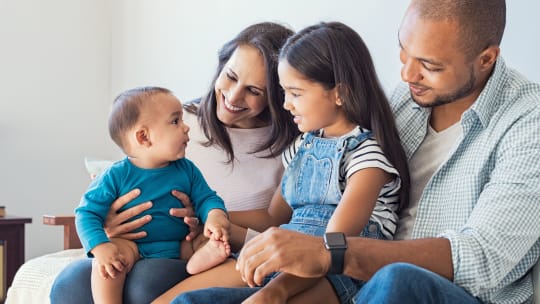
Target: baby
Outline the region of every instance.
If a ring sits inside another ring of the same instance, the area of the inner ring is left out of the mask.
[[[191,273],[201,272],[222,262],[230,255],[229,234],[230,224],[223,201],[207,184],[198,168],[190,161],[184,157],[187,144],[189,128],[182,120],[183,108],[179,100],[167,89],[156,87],[143,87],[129,90],[121,94],[115,99],[109,118],[109,130],[111,137],[127,156],[123,160],[116,162],[93,180],[75,212],[77,231],[88,256],[94,258],[91,278],[93,298],[96,303],[110,302],[122,303],[123,285],[127,274],[140,258],[175,258],[188,259],[187,270]],[[153,220],[144,226],[145,237],[134,241],[118,238],[108,238],[103,227],[104,222],[112,203],[119,197],[136,188],[140,190],[140,195],[136,199],[124,206],[125,209],[144,202],[152,201],[152,207],[139,216],[151,215]],[[173,189],[188,195],[193,203],[194,211],[204,224],[204,233],[210,240],[205,244],[193,244],[184,240],[190,229],[180,218],[169,215],[169,209],[184,207],[172,194]]]

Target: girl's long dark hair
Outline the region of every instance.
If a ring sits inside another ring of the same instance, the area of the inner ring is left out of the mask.
[[[354,30],[339,22],[330,22],[309,26],[290,38],[283,48],[280,54],[280,60],[284,59],[295,69],[309,79],[322,85],[329,90],[337,86],[345,114],[348,120],[372,131],[387,158],[399,172],[401,180],[400,210],[408,206],[410,181],[406,155],[402,146],[391,110],[387,98],[376,74],[370,53],[360,36]]]
[[[217,145],[223,149],[228,155],[228,163],[232,163],[234,159],[234,152],[226,128],[217,116],[217,102],[214,89],[217,78],[237,47],[241,45],[249,45],[259,50],[264,59],[266,77],[267,81],[265,94],[268,102],[268,107],[258,116],[271,125],[269,138],[255,149],[253,153],[269,150],[269,154],[261,156],[267,158],[279,156],[300,132],[294,123],[291,116],[283,107],[284,95],[279,83],[277,70],[279,51],[288,38],[293,34],[291,30],[281,25],[269,21],[252,25],[244,29],[233,39],[225,44],[218,53],[218,65],[217,70],[207,94],[201,98],[199,106],[187,104],[185,107],[187,111],[197,114],[199,122],[204,133],[208,140],[205,144],[206,146]]]

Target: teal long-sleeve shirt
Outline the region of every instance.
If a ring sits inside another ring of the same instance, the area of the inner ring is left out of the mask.
[[[105,219],[112,203],[119,197],[136,188],[141,190],[140,195],[121,209],[121,211],[147,201],[153,201],[153,207],[133,219],[148,215],[152,215],[152,221],[136,231],[147,231],[147,237],[136,240],[141,256],[149,258],[179,258],[180,250],[180,242],[189,232],[189,227],[183,223],[183,219],[169,215],[170,208],[182,208],[183,204],[170,193],[174,189],[184,193],[190,197],[196,214],[205,224],[209,210],[215,209],[226,210],[222,199],[209,187],[198,168],[190,161],[185,158],[172,162],[166,167],[154,169],[146,169],[138,168],[126,158],[115,163],[92,182],[75,211],[77,231],[82,244],[89,256],[91,251],[95,246],[109,241],[103,228]]]

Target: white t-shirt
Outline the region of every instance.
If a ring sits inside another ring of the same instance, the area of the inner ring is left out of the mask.
[[[280,156],[273,158],[258,158],[257,155],[268,155],[267,151],[255,154],[250,154],[258,144],[262,143],[270,134],[270,127],[246,129],[227,128],[235,155],[235,160],[230,165],[226,163],[228,157],[224,150],[214,145],[207,147],[200,144],[207,141],[198,122],[195,114],[184,111],[184,121],[190,128],[189,135],[190,139],[186,152],[186,157],[195,163],[202,173],[210,187],[222,198],[228,211],[241,211],[267,208],[283,174],[283,167]]]
[[[401,211],[397,231],[395,237],[397,239],[410,239],[414,226],[418,204],[424,189],[435,172],[448,157],[454,148],[463,131],[459,122],[440,132],[436,132],[428,123],[428,129],[425,138],[409,161],[409,167],[411,183],[409,206]]]

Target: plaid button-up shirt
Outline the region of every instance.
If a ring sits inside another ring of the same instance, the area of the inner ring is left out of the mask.
[[[483,301],[497,303],[520,303],[532,301],[533,289],[530,270],[540,256],[540,84],[532,83],[515,71],[507,67],[503,59],[499,58],[493,73],[477,100],[461,117],[463,135],[448,158],[431,177],[420,198],[412,238],[443,237],[450,241],[454,271],[454,282]],[[403,145],[409,158],[413,155],[425,136],[430,113],[429,109],[419,107],[411,98],[407,84],[401,84],[393,93],[391,101]]]

